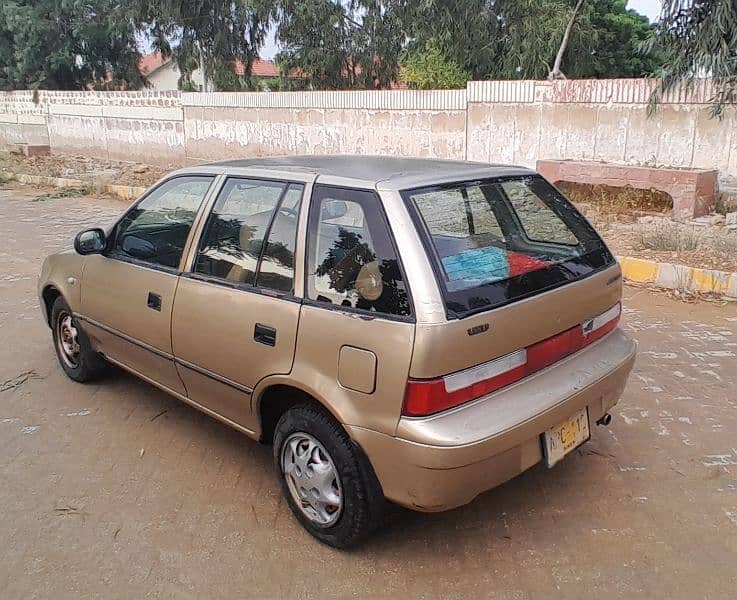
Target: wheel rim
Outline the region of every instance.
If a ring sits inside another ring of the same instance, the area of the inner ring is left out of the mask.
[[[318,526],[329,527],[337,521],[343,509],[343,498],[340,478],[332,458],[319,441],[309,434],[302,432],[297,432],[289,436],[282,446],[281,459],[282,472],[293,500],[303,515]]]
[[[60,357],[67,366],[71,368],[76,368],[79,363],[80,348],[78,338],[78,331],[70,314],[62,312],[57,321],[57,345]]]

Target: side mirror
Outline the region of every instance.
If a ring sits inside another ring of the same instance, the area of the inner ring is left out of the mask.
[[[74,241],[74,248],[77,253],[81,255],[97,254],[102,253],[106,246],[106,236],[104,231],[98,227],[93,229],[85,230],[77,234]]]
[[[322,211],[321,220],[325,221],[342,217],[347,214],[347,205],[345,201],[339,200],[328,200],[323,204]]]

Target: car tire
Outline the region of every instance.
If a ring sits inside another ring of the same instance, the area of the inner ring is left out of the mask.
[[[54,302],[51,313],[51,325],[55,352],[62,368],[66,375],[71,379],[78,382],[89,382],[99,377],[104,371],[107,364],[103,357],[92,349],[88,338],[77,322],[71,310],[61,295]]]
[[[275,464],[283,493],[295,517],[306,530],[321,542],[332,547],[343,549],[356,545],[381,523],[386,502],[379,483],[367,458],[330,414],[311,404],[303,404],[290,409],[281,416],[275,428],[273,450]]]

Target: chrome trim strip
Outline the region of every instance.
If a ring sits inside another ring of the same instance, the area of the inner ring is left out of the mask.
[[[148,344],[116,330],[95,320],[80,314],[74,313],[75,318],[86,322],[107,332],[166,359],[176,363],[214,380],[239,390],[249,395],[253,394],[253,389],[226,378],[168,353],[162,351]]]
[[[526,364],[527,358],[527,353],[524,348],[478,366],[443,377],[446,391],[450,393],[470,386],[476,383],[499,375]]]
[[[256,432],[243,426],[232,420],[202,405],[156,381],[142,374],[124,363],[110,357],[106,357],[110,362],[120,367],[156,387],[170,394],[179,400],[189,405],[235,429],[253,438],[258,440]]]
[[[174,360],[174,356],[171,354],[160,350],[146,343],[141,341],[88,317],[75,312],[74,317],[80,320],[84,321],[109,333],[125,340],[132,344],[136,345],[168,360]]]
[[[225,377],[219,375],[180,358],[174,357],[174,362],[179,365],[183,366],[200,374],[214,380],[239,390],[249,395],[253,394],[253,389],[238,383]]]
[[[620,315],[621,309],[621,303],[617,303],[609,309],[587,321],[582,324],[582,331],[585,336],[602,327]]]

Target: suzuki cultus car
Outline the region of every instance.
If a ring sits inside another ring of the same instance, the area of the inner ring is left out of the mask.
[[[529,169],[466,162],[359,156],[303,156],[229,161],[178,170],[156,184],[109,228],[81,231],[72,250],[47,257],[41,270],[39,292],[61,366],[70,378],[83,383],[100,375],[109,361],[253,438],[273,446],[274,463],[286,499],[299,522],[320,541],[339,548],[354,544],[380,523],[385,500],[419,511],[441,511],[460,506],[543,460],[550,468],[589,438],[594,424],[608,424],[609,411],[621,395],[635,358],[635,344],[618,327],[621,311],[621,271],[614,257],[586,219],[549,183]]]

